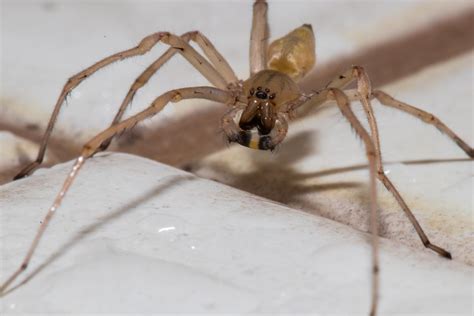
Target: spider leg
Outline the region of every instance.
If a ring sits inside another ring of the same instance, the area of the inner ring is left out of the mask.
[[[63,87],[55,106],[42,139],[39,151],[36,160],[24,167],[14,178],[14,180],[22,178],[28,175],[38,167],[42,163],[46,149],[47,144],[61,107],[69,93],[85,79],[89,77],[98,70],[114,62],[128,58],[133,56],[142,55],[146,53],[161,40],[163,33],[154,33],[144,38],[136,47],[122,51],[107,57],[69,78]]]
[[[52,205],[48,210],[22,262],[19,267],[0,287],[0,297],[6,294],[8,288],[22,272],[26,270],[33,255],[49,223],[61,204],[70,187],[77,176],[79,171],[87,159],[93,155],[104,141],[116,134],[131,128],[140,122],[157,114],[170,102],[178,102],[185,99],[205,99],[223,103],[231,104],[234,99],[232,92],[227,91],[212,87],[192,87],[188,88],[177,89],[166,92],[155,99],[148,108],[115,125],[110,127],[97,135],[84,145],[80,155],[75,162],[71,171],[66,178],[60,191],[56,196]]]
[[[324,91],[328,98],[335,100],[338,107],[342,114],[349,122],[357,134],[363,141],[365,146],[367,158],[369,163],[370,177],[370,203],[371,219],[370,223],[372,239],[372,286],[371,309],[370,315],[375,315],[377,310],[379,284],[378,241],[378,225],[376,187],[375,178],[376,180],[376,148],[371,137],[354,114],[350,106],[350,100],[344,93],[342,90],[335,88],[330,88]]]
[[[370,190],[370,226],[372,241],[372,282],[371,286],[372,290],[370,315],[376,315],[379,293],[379,254],[378,225],[376,181],[378,164],[377,146],[374,141],[373,137],[369,134],[352,111],[350,104],[351,99],[360,100],[361,90],[358,86],[358,91],[348,90],[348,94],[340,90],[349,84],[352,79],[348,80],[344,77],[340,76],[336,81],[333,80],[327,87],[310,95],[304,96],[285,105],[286,111],[290,112],[295,110],[304,105],[320,105],[329,100],[334,100],[339,109],[343,115],[349,122],[351,126],[364,143],[369,164],[370,180],[369,186]]]
[[[432,114],[410,105],[397,100],[380,90],[376,90],[372,92],[373,96],[378,99],[381,104],[387,106],[395,108],[405,112],[414,116],[418,118],[424,122],[428,124],[434,125],[438,130],[445,134],[461,148],[469,157],[474,158],[474,148],[470,146],[440,120]]]
[[[237,87],[239,79],[238,79],[233,70],[226,60],[205,36],[198,31],[192,31],[181,35],[182,40],[186,42],[192,41],[196,42],[217,71],[220,73],[227,83],[229,87]],[[117,124],[121,119],[126,109],[133,99],[138,90],[148,83],[149,79],[168,61],[178,52],[178,49],[170,47],[167,51],[146,68],[135,80],[129,89],[118,110],[110,126]],[[109,138],[99,147],[98,151],[103,151],[107,149],[113,138]]]
[[[371,100],[375,97],[382,105],[388,106],[403,111],[416,117],[428,124],[434,125],[439,131],[446,135],[462,149],[469,157],[474,158],[474,148],[470,146],[454,132],[439,119],[431,113],[425,111],[395,99],[383,91],[377,90],[371,91],[370,85],[370,81],[364,69],[358,66],[354,66],[328,83],[327,88],[336,87],[341,89],[345,87],[353,81],[355,77],[365,85],[368,87],[368,96]],[[326,100],[326,98],[318,93],[311,94],[309,102],[311,107],[315,107],[323,104]],[[344,90],[351,100],[360,99],[362,97],[357,95],[354,90]]]
[[[334,87],[343,88],[353,81],[357,80],[357,93],[354,93],[354,90],[348,90],[351,99],[358,99],[363,105],[369,124],[371,130],[371,134],[375,147],[377,171],[377,178],[382,182],[385,187],[394,197],[414,227],[424,246],[434,251],[444,257],[451,259],[451,254],[444,249],[431,243],[418,221],[396,188],[384,172],[382,160],[378,130],[374,114],[370,100],[375,96],[381,97],[382,93],[379,91],[372,93],[369,77],[363,68],[359,66],[353,66],[353,67],[329,83],[327,87]],[[307,96],[308,100],[305,102],[316,106],[320,105],[327,101],[326,88]],[[396,107],[408,111],[409,109],[411,114],[419,116],[417,109],[412,107],[408,108],[397,105],[401,102],[395,101]],[[292,111],[303,104],[297,104],[291,108]],[[436,121],[442,124],[438,126],[446,126],[440,122]],[[384,102],[388,102],[386,98],[384,98]]]
[[[184,40],[177,36],[166,32],[157,32],[145,37],[136,47],[122,51],[107,57],[99,61],[68,79],[61,92],[58,98],[42,139],[39,151],[36,160],[24,167],[14,178],[14,180],[25,177],[35,170],[42,163],[48,142],[61,108],[68,94],[84,80],[92,75],[100,69],[105,67],[115,62],[131,57],[145,54],[149,51],[160,41],[171,46],[187,59],[206,79],[215,86],[221,89],[227,89],[227,83],[223,76],[202,56]],[[217,57],[221,54],[216,53]]]
[[[266,0],[256,0],[253,6],[253,15],[251,35],[250,42],[250,72],[251,76],[258,72],[267,68],[267,55],[266,57],[268,42],[267,44],[268,36],[267,11],[268,7]]]
[[[370,81],[367,74],[363,68],[358,66],[353,66],[353,75],[357,80],[357,88],[361,97],[360,100],[363,106],[367,116],[376,150],[377,174],[378,179],[380,180],[389,192],[390,191],[416,230],[424,246],[434,251],[440,255],[449,259],[452,258],[450,253],[444,249],[431,243],[422,228],[418,221],[398,191],[390,180],[386,175],[383,166],[381,154],[379,136],[375,116],[370,101],[372,93],[370,85]],[[377,94],[381,95],[379,91]]]
[[[215,68],[222,76],[226,81],[228,85],[238,85],[239,81],[233,70],[226,60],[219,52],[206,36],[204,36],[201,32],[197,31],[193,31],[188,33],[191,40],[198,44],[198,45]]]

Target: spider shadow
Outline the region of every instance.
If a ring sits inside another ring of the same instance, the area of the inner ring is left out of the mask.
[[[303,170],[299,164],[302,159],[308,156],[318,155],[317,142],[318,131],[311,131],[289,135],[284,144],[273,153],[244,149],[250,159],[248,171],[241,167],[236,169],[234,164],[229,164],[225,161],[214,161],[205,168],[211,168],[211,174],[226,175],[220,178],[226,184],[242,190],[301,210],[311,214],[333,219],[347,224],[351,223],[350,217],[358,216],[357,213],[368,217],[369,201],[368,175],[360,180],[345,180],[339,176],[337,180],[331,180],[331,176],[364,170],[368,170],[368,163],[362,163],[316,170]],[[318,194],[336,193],[336,197],[340,194],[347,196],[347,191],[350,191],[351,214],[334,214],[328,207],[326,197],[318,198]],[[414,165],[466,162],[473,161],[469,158],[446,158],[438,159],[425,159],[394,161],[385,161],[384,165],[386,168],[393,164]],[[380,217],[380,228],[382,232],[389,223],[385,223],[385,217]],[[200,175],[200,167],[198,162],[196,170],[191,167],[191,171],[195,171]],[[377,180],[377,186],[382,184]],[[368,225],[368,219],[364,225]]]
[[[225,175],[225,184],[263,197],[286,205],[295,206],[313,214],[322,215],[319,211],[321,206],[316,203],[315,205],[308,204],[308,200],[303,197],[307,194],[316,194],[328,191],[337,190],[353,189],[361,191],[356,195],[364,196],[366,183],[354,181],[321,181],[315,180],[308,184],[306,180],[319,177],[317,173],[311,174],[304,171],[299,171],[297,166],[300,161],[307,156],[317,155],[317,133],[312,130],[291,135],[286,139],[284,144],[274,152],[264,152],[247,149],[250,160],[251,169],[246,172],[242,170],[237,171],[224,162],[217,162],[212,164],[212,173]],[[200,168],[198,162],[196,172]]]
[[[128,202],[116,210],[111,212],[107,215],[97,220],[93,223],[80,230],[64,243],[52,254],[46,259],[20,282],[2,294],[6,295],[14,291],[27,283],[45,268],[65,254],[75,245],[89,235],[94,233],[106,224],[114,221],[140,205],[177,185],[184,181],[194,180],[196,178],[190,175],[186,175],[184,176],[175,176],[154,188],[137,198]]]

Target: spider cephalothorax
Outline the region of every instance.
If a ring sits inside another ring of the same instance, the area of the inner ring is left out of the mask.
[[[267,68],[254,73],[243,84],[240,103],[223,118],[223,128],[230,142],[236,142],[249,148],[264,150],[272,150],[286,137],[289,104],[299,101],[302,95],[296,81],[301,79],[315,64],[314,35],[310,24],[304,24],[281,38],[276,40],[269,46],[266,58]]]

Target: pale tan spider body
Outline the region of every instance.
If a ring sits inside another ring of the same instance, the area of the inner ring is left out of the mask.
[[[267,68],[253,74],[243,83],[239,98],[241,112],[233,110],[229,114],[234,120],[224,117],[222,126],[230,142],[235,142],[253,149],[272,150],[286,137],[288,116],[294,105],[300,101],[303,94],[296,81],[300,79],[314,67],[315,61],[315,42],[314,35],[311,25],[305,24],[271,43],[266,54],[267,62]]]
[[[301,92],[297,84],[287,75],[281,72],[273,70],[262,70],[254,75],[243,83],[243,87],[241,99],[243,109],[239,112],[231,111],[230,116],[235,116],[235,120],[230,120],[224,117],[222,126],[229,140],[254,149],[268,150],[272,150],[278,143],[282,141],[286,133],[288,106],[292,101],[296,100],[301,96]]]
[[[168,45],[169,49],[149,66],[135,79],[121,105],[110,127],[101,132],[85,144],[72,169],[44,218],[24,259],[16,270],[0,287],[0,294],[4,295],[16,279],[27,267],[51,219],[58,209],[85,162],[99,151],[106,149],[114,136],[159,113],[167,104],[188,99],[207,99],[227,105],[229,109],[222,119],[221,126],[229,141],[255,149],[272,150],[285,139],[288,128],[288,121],[291,114],[301,106],[317,107],[328,101],[333,101],[364,145],[369,167],[369,184],[371,220],[373,277],[370,314],[374,315],[377,311],[378,295],[378,237],[376,193],[375,185],[377,180],[392,194],[414,227],[424,246],[447,258],[451,258],[451,254],[444,249],[431,243],[413,214],[385,172],[383,166],[377,125],[371,102],[375,97],[383,105],[398,109],[414,116],[434,126],[449,137],[470,157],[474,157],[474,150],[436,117],[422,110],[397,100],[381,91],[372,90],[368,74],[359,66],[352,67],[329,82],[325,87],[313,90],[310,94],[302,92],[296,82],[312,69],[316,61],[314,36],[311,26],[305,24],[268,46],[267,3],[263,0],[256,0],[253,7],[253,18],[250,45],[250,77],[246,80],[240,80],[225,59],[206,37],[198,31],[189,32],[179,36],[166,32],[156,32],[145,37],[134,47],[117,53],[101,60],[68,79],[59,96],[43,139],[37,159],[22,170],[16,178],[27,176],[41,164],[51,132],[67,95],[84,80],[111,63],[146,53],[158,43]],[[168,91],[160,95],[144,110],[122,121],[122,115],[138,90],[175,54],[181,54],[211,84],[207,86],[180,88]],[[351,109],[351,101],[357,101],[362,104],[370,129],[364,127]],[[202,54],[188,44],[191,40],[198,45]],[[347,85],[356,82],[356,89],[346,90]]]

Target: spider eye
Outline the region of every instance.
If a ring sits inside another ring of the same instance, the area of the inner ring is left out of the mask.
[[[265,91],[267,93],[271,92],[270,91],[270,89],[266,88]]]
[[[269,100],[270,98],[271,100],[275,98],[276,94],[275,96],[275,93],[273,93],[269,96]]]
[[[257,86],[257,90],[262,90],[262,87],[259,86],[258,88]]]
[[[250,91],[250,95],[253,96],[255,92],[255,89],[251,88]]]
[[[263,91],[259,90],[258,92],[257,90],[256,96],[257,98],[262,99],[266,99],[267,97],[267,93],[266,93]]]

